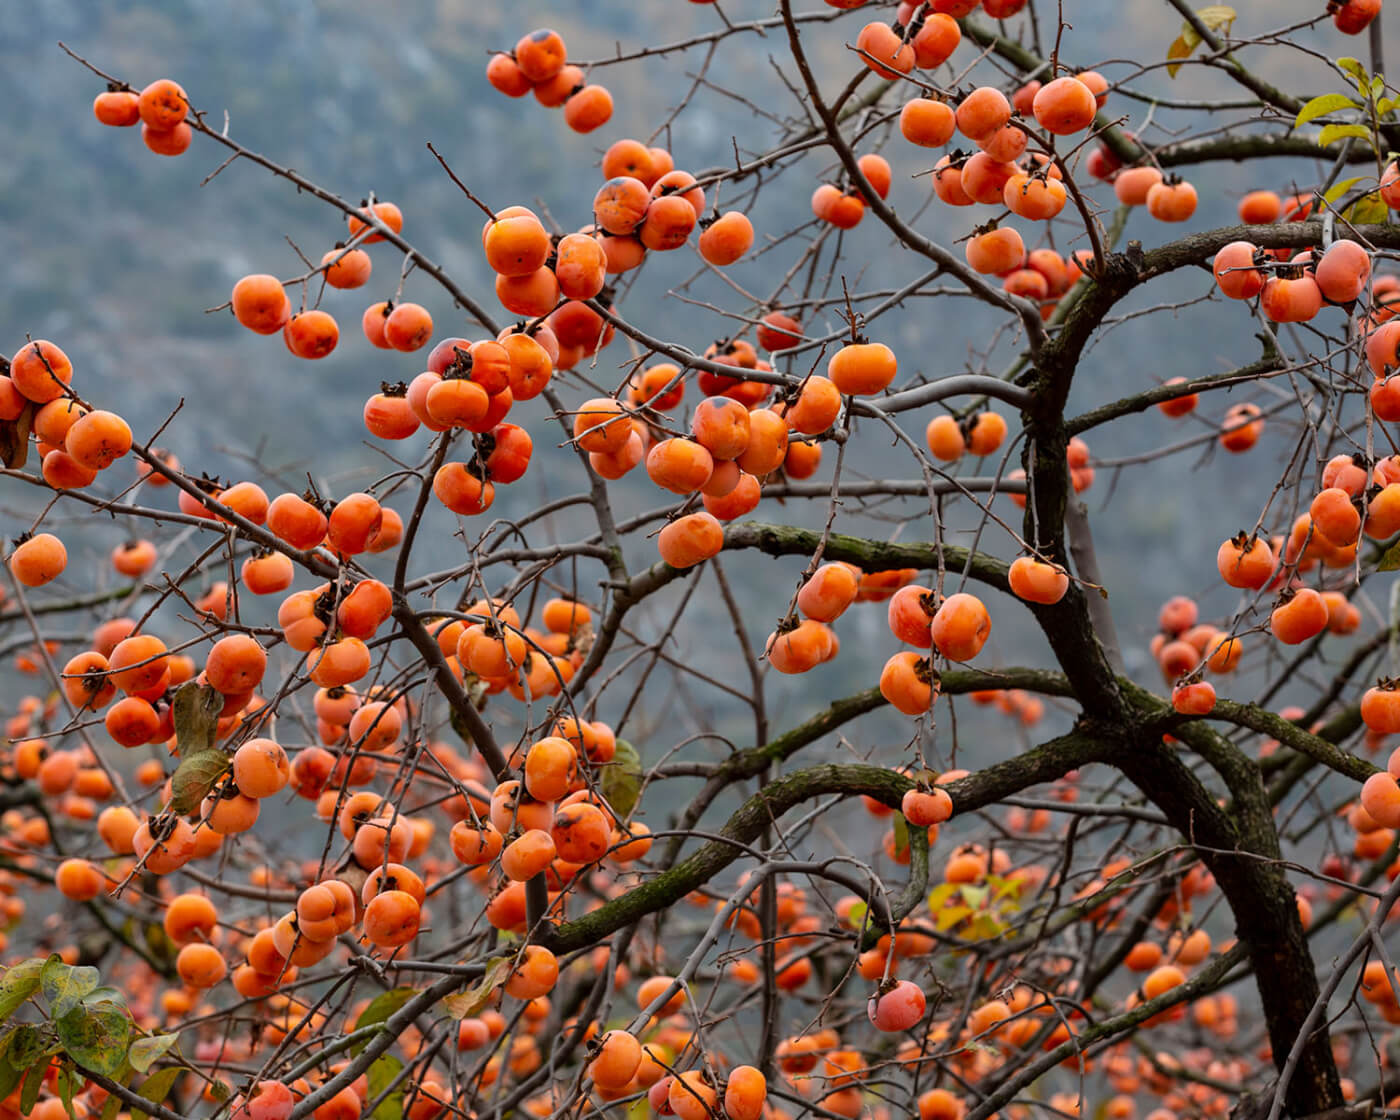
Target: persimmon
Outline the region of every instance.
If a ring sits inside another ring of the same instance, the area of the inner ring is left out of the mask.
[[[1329,619],[1328,607],[1319,592],[1305,587],[1292,593],[1273,609],[1270,621],[1270,630],[1278,640],[1290,645],[1295,645],[1312,638],[1326,629]]]
[[[1066,189],[1061,181],[1056,179],[1033,177],[1020,173],[1011,175],[1006,181],[1002,193],[1003,201],[1012,212],[1029,220],[1046,221],[1056,216],[1064,207],[1068,197]]]
[[[1132,206],[1146,205],[1151,188],[1164,182],[1162,173],[1156,167],[1134,167],[1124,169],[1117,174],[1113,182],[1115,196],[1120,203]]]
[[[586,134],[599,128],[611,119],[614,107],[612,95],[605,87],[595,84],[588,84],[574,90],[564,105],[564,115],[566,123],[573,131]]]
[[[931,174],[933,188],[938,198],[948,205],[961,206],[972,206],[975,202],[962,187],[962,172],[966,161],[962,159],[955,160],[951,155],[945,155],[938,160]]]
[[[1013,227],[998,227],[976,234],[966,243],[965,253],[968,264],[977,272],[985,274],[997,274],[1016,267],[1025,256],[1024,245],[1018,232]]]
[[[1015,163],[999,161],[986,151],[979,151],[966,159],[962,164],[960,184],[962,190],[971,200],[988,205],[995,205],[1006,201],[1006,185],[1021,172]]]
[[[1149,187],[1144,202],[1150,215],[1160,221],[1173,222],[1185,221],[1194,214],[1198,198],[1196,190],[1190,183],[1166,179]]]
[[[366,220],[372,216],[373,220],[395,234],[402,233],[404,219],[401,209],[394,203],[386,201],[372,203],[365,202],[357,212],[347,214],[348,237],[364,245],[384,241],[383,235],[371,222]]]
[[[491,85],[500,92],[514,98],[523,97],[531,91],[533,84],[516,63],[512,56],[503,52],[494,53],[487,65],[486,76]]]
[[[672,251],[686,243],[698,220],[694,210],[685,199],[677,195],[668,195],[651,201],[636,233],[645,248],[655,251]]]
[[[267,528],[294,548],[304,550],[316,547],[324,540],[329,526],[327,517],[315,505],[294,494],[285,493],[270,501],[266,521]]]
[[[1010,119],[1011,106],[1005,95],[994,87],[982,86],[972,91],[958,104],[955,115],[958,131],[974,142],[1004,127]]]
[[[1264,284],[1261,295],[1261,306],[1266,316],[1274,322],[1305,322],[1315,317],[1321,309],[1323,300],[1321,291],[1312,275],[1301,274],[1293,276],[1278,274],[1269,278]]]
[[[361,328],[366,340],[379,349],[393,349],[385,338],[384,329],[387,318],[392,310],[392,304],[387,301],[380,301],[367,306],[361,317]]]
[[[880,199],[887,198],[892,182],[892,172],[889,164],[883,157],[875,153],[866,153],[858,158],[857,165],[869,186]]]
[[[134,91],[121,89],[109,89],[97,95],[93,103],[94,116],[102,124],[114,127],[130,127],[140,122],[141,118],[138,94]]]
[[[1332,13],[1332,19],[1335,27],[1344,34],[1352,35],[1361,34],[1381,12],[1381,0],[1343,0]]]
[[[901,800],[901,811],[909,823],[919,827],[926,827],[943,823],[952,817],[954,809],[953,801],[947,791],[938,786],[925,791],[916,787],[906,792]]]
[[[1053,604],[1059,602],[1067,592],[1069,584],[1068,574],[1060,566],[1028,556],[1022,556],[1012,562],[1008,571],[1008,582],[1013,593],[1025,601],[1043,604]]]
[[[746,215],[738,211],[728,211],[703,229],[697,244],[701,256],[712,265],[725,266],[732,264],[742,258],[753,244],[754,234],[752,224]]]
[[[903,41],[886,23],[872,22],[865,25],[856,36],[855,46],[865,64],[882,78],[891,79],[900,74],[907,74],[913,69],[916,59],[914,46]]]
[[[717,554],[723,548],[723,529],[716,517],[708,512],[690,514],[673,521],[663,529],[657,539],[662,560],[674,568],[689,568]]]
[[[1248,450],[1255,445],[1263,432],[1265,425],[1259,406],[1247,402],[1230,407],[1222,423],[1219,440],[1222,447],[1233,453],[1241,453]]]
[[[559,966],[554,954],[544,947],[536,945],[526,945],[505,984],[506,993],[518,999],[531,999],[548,994],[554,987],[559,975]]]
[[[892,382],[897,373],[897,360],[892,350],[883,343],[855,343],[844,346],[834,354],[828,362],[827,375],[832,384],[844,395],[870,395],[880,392]]]
[[[1055,135],[1069,135],[1089,127],[1093,122],[1098,106],[1094,91],[1079,77],[1064,76],[1053,80],[1044,85],[1036,92],[1033,102],[1033,113],[1038,124]]]
[[[280,281],[274,276],[266,274],[254,274],[242,277],[234,286],[232,294],[232,312],[240,324],[259,334],[273,334],[281,330],[291,317],[291,302]]]
[[[878,1030],[884,1032],[897,1032],[909,1029],[922,1018],[925,1008],[925,995],[918,986],[907,980],[891,981],[888,988],[883,988],[868,1000],[868,1016],[872,1025]]]
[[[193,131],[187,123],[181,122],[167,130],[155,129],[143,122],[141,129],[142,141],[148,149],[156,154],[167,156],[177,156],[188,150],[193,138]]]
[[[567,49],[561,35],[550,29],[537,29],[524,36],[516,43],[513,55],[520,70],[531,83],[538,83],[549,80],[563,68],[567,55]]]
[[[48,583],[63,573],[67,565],[67,551],[62,541],[51,533],[43,532],[26,537],[9,555],[8,566],[11,573],[17,581],[27,587],[38,587]]]
[[[329,313],[319,310],[310,310],[292,315],[282,327],[283,337],[289,351],[297,357],[310,360],[317,360],[325,357],[335,349],[339,339],[339,330],[336,321]]]
[[[820,219],[840,229],[850,229],[858,225],[864,216],[866,205],[859,195],[843,191],[835,185],[824,183],[817,187],[811,198],[812,211]]]
[[[1214,708],[1216,700],[1216,690],[1207,680],[1179,684],[1173,689],[1171,698],[1172,706],[1178,713],[1192,715],[1206,715]]]
[[[141,119],[148,128],[159,131],[169,131],[184,122],[189,109],[189,101],[182,87],[170,79],[158,79],[141,90],[138,100],[138,111]]]
[[[769,635],[765,645],[765,655],[775,670],[787,674],[806,673],[831,656],[831,635],[823,623],[810,619],[806,619],[786,629],[782,628]]]
[[[816,374],[805,379],[795,400],[781,409],[781,414],[792,429],[806,435],[817,435],[829,429],[839,415],[841,407],[841,389],[830,379]]]
[[[970,661],[981,649],[990,633],[991,623],[985,607],[976,597],[964,592],[959,592],[945,599],[934,614],[931,625],[931,636],[935,648],[951,661]]]
[[[600,229],[614,235],[630,234],[641,226],[652,201],[652,193],[640,180],[627,176],[619,176],[606,181],[598,191],[593,201],[593,212],[594,220]]]
[[[953,109],[943,101],[927,97],[920,97],[906,102],[900,114],[900,130],[904,138],[914,144],[924,147],[942,147],[951,139],[957,127]]]
[[[1258,590],[1267,585],[1273,577],[1277,564],[1277,559],[1269,543],[1259,537],[1247,535],[1243,532],[1226,541],[1220,547],[1217,554],[1217,567],[1224,582],[1230,587]]]
[[[40,404],[62,397],[73,378],[73,367],[68,357],[58,346],[46,340],[37,340],[27,343],[10,358],[8,373],[12,387],[28,400]]]
[[[385,318],[383,330],[384,338],[392,349],[405,352],[411,352],[421,348],[431,337],[433,322],[428,310],[417,303],[405,302],[396,305]]]
[[[544,81],[534,83],[532,91],[537,102],[548,108],[559,108],[564,106],[577,90],[583,87],[585,76],[582,68],[566,63],[554,76]]]
[[[1264,225],[1271,224],[1279,219],[1283,209],[1281,197],[1273,190],[1255,190],[1248,192],[1241,197],[1238,207],[1238,214],[1241,222],[1248,224],[1257,224]]]
[[[952,16],[942,11],[935,11],[924,14],[923,24],[909,41],[914,50],[916,65],[922,69],[934,69],[951,57],[960,43],[962,36],[960,27]]]
[[[709,397],[697,406],[691,425],[691,431],[695,441],[706,449],[715,460],[738,459],[747,449],[751,439],[751,422],[749,410],[729,397]]]
[[[421,423],[407,399],[407,387],[400,383],[396,385],[385,383],[382,391],[371,396],[365,403],[362,414],[366,429],[377,438],[392,440],[407,439],[417,432]]]
[[[1334,547],[1340,548],[1356,543],[1361,531],[1361,514],[1352,496],[1339,487],[1331,487],[1321,491],[1310,504],[1309,511],[1315,529]]]
[[[1331,245],[1317,262],[1314,271],[1314,279],[1324,299],[1335,304],[1345,304],[1354,301],[1364,292],[1371,275],[1371,260],[1369,254],[1356,241],[1338,240]]]

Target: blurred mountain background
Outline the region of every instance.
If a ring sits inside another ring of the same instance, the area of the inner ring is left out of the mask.
[[[353,201],[371,192],[403,207],[406,236],[494,311],[491,277],[480,252],[481,213],[449,182],[425,146],[429,140],[491,206],[542,206],[567,230],[588,222],[601,151],[618,137],[650,138],[707,67],[690,103],[659,138],[687,170],[728,164],[775,142],[778,117],[801,112],[779,75],[797,81],[781,28],[669,54],[591,71],[615,96],[613,121],[587,137],[569,132],[559,112],[497,94],[483,78],[487,56],[536,26],[556,27],[577,59],[597,61],[650,44],[680,42],[721,25],[712,6],[679,2],[405,0],[389,5],[347,0],[43,0],[0,35],[0,228],[6,352],[29,335],[57,340],[74,360],[80,391],[122,412],[144,439],[183,401],[161,441],[189,468],[301,490],[308,469],[330,494],[363,487],[396,467],[367,444],[360,408],[382,380],[410,380],[426,356],[372,350],[358,328],[363,307],[393,294],[400,266],[387,246],[374,246],[375,275],[364,290],[326,293],[322,305],[340,320],[341,345],[326,361],[305,362],[215,312],[242,274],[302,272],[288,238],[315,261],[345,233],[340,215],[257,167],[237,161],[202,187],[225,153],[201,137],[176,160],[148,153],[136,131],[101,128],[89,108],[102,83],[59,51],[57,40],[138,88],[159,76],[181,81],[195,106],[245,144]],[[1145,683],[1162,686],[1146,650],[1160,602],[1178,592],[1200,597],[1203,617],[1223,621],[1238,603],[1216,576],[1213,554],[1223,538],[1251,525],[1302,431],[1275,420],[1248,457],[1198,449],[1122,472],[1101,468],[1087,500],[1106,586],[1131,670]],[[1215,299],[1204,271],[1174,276],[1125,303],[1083,360],[1071,412],[1180,376],[1232,369],[1260,353],[1247,308]],[[899,353],[902,377],[1004,370],[1019,342],[970,299],[914,300],[870,329]],[[1166,3],[1069,0],[1061,57],[1116,79],[1133,71],[1122,59],[1161,60],[1181,21]],[[859,606],[839,622],[840,659],[803,679],[770,681],[770,725],[777,730],[874,681],[894,646],[879,606]],[[1188,171],[1202,198],[1194,219],[1178,229],[1133,213],[1124,235],[1153,246],[1186,232],[1232,223],[1243,190],[1315,183],[1326,171],[1319,160],[1219,163]],[[732,329],[722,318],[668,294],[704,270],[689,249],[651,259],[620,301],[621,312],[653,333],[697,349]],[[926,171],[938,155],[910,147],[889,124],[872,130],[860,150],[881,149],[896,169],[892,203],[924,233],[950,245],[991,214],[931,204]],[[627,737],[675,743],[672,716],[681,711],[742,746],[751,738],[752,718],[714,689],[656,682],[633,715]],[[546,403],[535,399],[511,413],[535,438],[536,460],[525,480],[501,490],[490,516],[517,517],[549,497],[584,489],[577,459],[561,449]],[[1292,391],[1285,382],[1204,398],[1198,415],[1173,423],[1154,410],[1087,434],[1096,459],[1136,455],[1209,431],[1233,401]],[[670,653],[747,689],[727,615],[708,574]],[[809,193],[832,169],[828,152],[789,162],[747,206],[762,243],[810,221]],[[824,283],[892,289],[925,269],[870,216],[844,240],[847,259]],[[740,554],[726,560],[757,646],[772,627],[803,564]],[[847,47],[864,21],[893,13],[873,6],[806,30],[825,90],[838,91],[857,66]],[[1049,664],[1048,648],[1023,610],[990,593],[994,632],[982,663]],[[66,588],[116,581],[103,557],[138,527],[82,514]],[[980,765],[1020,749],[1023,733],[1006,719],[959,704],[960,763]],[[847,454],[853,477],[916,478],[919,471],[885,433],[867,425]],[[1336,88],[1322,62],[1296,53],[1252,51],[1247,61],[1297,94]],[[1208,128],[1218,121],[1115,94],[1109,108],[1155,142],[1184,127]],[[1132,82],[1158,96],[1214,102],[1240,93],[1216,73],[1188,66],[1173,83],[1159,67]],[[412,274],[404,294],[433,311],[436,336],[482,334],[424,274]],[[767,295],[800,251],[792,240],[728,270],[747,291]],[[465,554],[455,519],[436,509],[428,521],[419,572],[460,564]],[[837,527],[908,540],[932,539],[927,505],[908,501],[899,522],[844,517]],[[1235,32],[1252,35],[1313,14],[1315,6],[1293,3],[1242,8]],[[609,487],[621,516],[668,504],[640,472]],[[16,483],[0,485],[7,537],[28,524],[43,497]],[[529,528],[531,543],[575,540],[591,530],[575,510]],[[826,502],[763,503],[755,517],[821,526]],[[1270,669],[1256,637],[1229,695],[1252,697]],[[908,739],[907,721],[869,721],[843,750]],[[620,334],[589,375],[610,386],[636,351]],[[686,293],[743,313],[744,300],[713,276],[699,275]],[[1308,47],[1331,55],[1365,50],[1325,24],[1298,37]],[[601,568],[583,562],[553,574],[595,599]],[[772,0],[725,0],[723,13],[735,22],[772,16]],[[640,612],[656,634],[678,602],[679,585]],[[948,503],[949,540],[962,542],[974,520],[965,504]],[[602,719],[620,717],[627,689],[614,685],[597,707]],[[1014,545],[992,524],[980,545],[1010,559]],[[654,543],[638,539],[628,560],[634,570],[655,560]],[[415,461],[427,442],[422,434],[388,452]],[[560,389],[570,404],[592,394],[566,375]],[[935,748],[945,761],[954,742],[945,718]],[[1110,220],[1112,192],[1099,184],[1090,194]],[[917,439],[931,412],[901,418]],[[51,520],[62,533],[76,515],[63,505]],[[953,63],[968,66],[977,49],[965,40]],[[1020,512],[999,498],[998,513],[1017,524]],[[1326,658],[1341,657],[1343,639],[1328,639]],[[809,329],[837,329],[829,314]],[[818,478],[831,479],[831,448]],[[1026,31],[1024,13],[1006,31]]]

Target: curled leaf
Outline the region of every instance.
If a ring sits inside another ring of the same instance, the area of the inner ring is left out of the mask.
[[[189,681],[176,690],[172,704],[172,716],[176,734],[178,751],[183,758],[211,749],[215,743],[218,720],[224,701],[223,696],[213,687]]]
[[[170,810],[178,815],[183,816],[194,812],[219,779],[231,767],[231,759],[222,751],[214,749],[200,751],[184,758],[172,776]]]
[[[448,1016],[457,1021],[474,1016],[486,1008],[495,992],[509,976],[513,968],[513,960],[508,957],[497,957],[488,961],[483,975],[476,985],[466,991],[446,997],[441,1001],[441,1006]]]
[[[7,468],[14,469],[22,468],[27,460],[30,435],[35,408],[34,402],[26,402],[19,414],[14,420],[0,422],[0,464]]]

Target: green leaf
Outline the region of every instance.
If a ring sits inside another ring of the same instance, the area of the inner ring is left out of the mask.
[[[1369,88],[1370,95],[1373,100],[1379,97],[1385,88],[1385,82],[1383,75],[1377,74],[1371,80]]]
[[[50,1008],[51,1017],[57,1019],[79,1004],[84,996],[97,989],[100,977],[98,970],[92,967],[67,965],[55,954],[44,963],[40,974],[42,993]]]
[[[0,1099],[8,1097],[18,1084],[23,1073],[23,1069],[15,1067],[9,1060],[8,1056],[0,1059]]]
[[[990,888],[986,886],[975,886],[971,884],[963,884],[960,889],[960,893],[965,902],[976,909],[985,906],[990,894]]]
[[[1357,200],[1343,212],[1343,217],[1353,225],[1382,224],[1387,220],[1389,209],[1378,193],[1374,192]]]
[[[163,1102],[184,1070],[178,1066],[171,1066],[163,1069],[147,1078],[137,1091],[141,1097],[155,1104]],[[147,1114],[134,1107],[131,1111],[132,1120],[147,1120]]]
[[[224,1079],[214,1079],[207,1085],[207,1091],[216,1103],[222,1103],[231,1098],[233,1091],[232,1086]]]
[[[55,1086],[67,1113],[71,1120],[75,1120],[75,1115],[72,1103],[72,1099],[75,1092],[80,1086],[72,1069],[65,1064],[59,1067],[55,1082]]]
[[[1345,108],[1360,109],[1360,105],[1348,95],[1340,93],[1326,93],[1313,98],[1304,105],[1296,116],[1293,126],[1295,129],[1317,118]]]
[[[102,1110],[100,1114],[99,1120],[115,1120],[116,1116],[121,1112],[125,1102],[114,1094],[109,1094],[105,1102]]]
[[[178,1041],[179,1033],[165,1034],[139,1038],[131,1043],[128,1059],[136,1072],[146,1073],[156,1060],[168,1052]]]
[[[630,742],[618,739],[613,759],[602,769],[601,788],[615,815],[620,818],[626,818],[636,806],[641,790],[643,769],[639,753]]]
[[[372,1063],[366,1072],[369,1092],[368,1099],[373,1101],[390,1086],[403,1070],[403,1063],[392,1054],[383,1054]],[[376,1120],[402,1120],[403,1110],[404,1087],[401,1083],[380,1102],[371,1115]]]
[[[1343,180],[1333,185],[1323,196],[1323,200],[1330,204],[1336,202],[1345,195],[1350,188],[1360,181],[1362,177],[1358,176]]]
[[[1365,78],[1369,76],[1363,64],[1355,58],[1343,56],[1335,60],[1337,66],[1353,78]]]
[[[858,929],[862,928],[867,920],[868,906],[864,901],[852,903],[847,915],[846,922],[851,928]]]
[[[18,1070],[23,1071],[43,1057],[44,1046],[42,1037],[38,1028],[31,1025],[24,1025],[15,1030],[6,1053],[6,1059]]]
[[[69,1055],[81,1066],[109,1076],[117,1072],[126,1060],[130,1021],[125,1008],[109,1001],[90,1006],[82,1005],[75,1007],[55,1021],[58,1038]]]
[[[356,1021],[354,1029],[359,1029],[384,1021],[401,1008],[419,990],[409,987],[400,987],[381,994],[370,1003]],[[358,1055],[368,1045],[369,1037],[352,1044],[352,1054]]]
[[[507,979],[513,968],[513,959],[509,957],[497,957],[488,961],[483,975],[476,985],[466,991],[445,997],[441,1002],[442,1008],[449,1017],[457,1021],[476,1015],[488,1005],[494,993]]]
[[[184,758],[172,776],[170,810],[181,817],[195,812],[218,780],[232,765],[229,756],[219,749],[200,750]]]
[[[40,987],[40,976],[46,962],[43,958],[33,958],[24,961],[5,971],[0,978],[0,1023],[6,1020]]]
[[[1325,148],[1337,140],[1347,137],[1354,137],[1368,140],[1371,136],[1370,130],[1365,126],[1358,124],[1331,124],[1323,127],[1318,135],[1318,145]]]
[[[210,685],[200,685],[191,679],[176,690],[172,705],[172,716],[176,732],[178,752],[183,759],[212,748],[216,740],[216,727],[225,698]]]
[[[20,1114],[26,1117],[33,1112],[39,1093],[44,1081],[46,1066],[37,1064],[29,1067],[25,1077],[20,1099]]]

